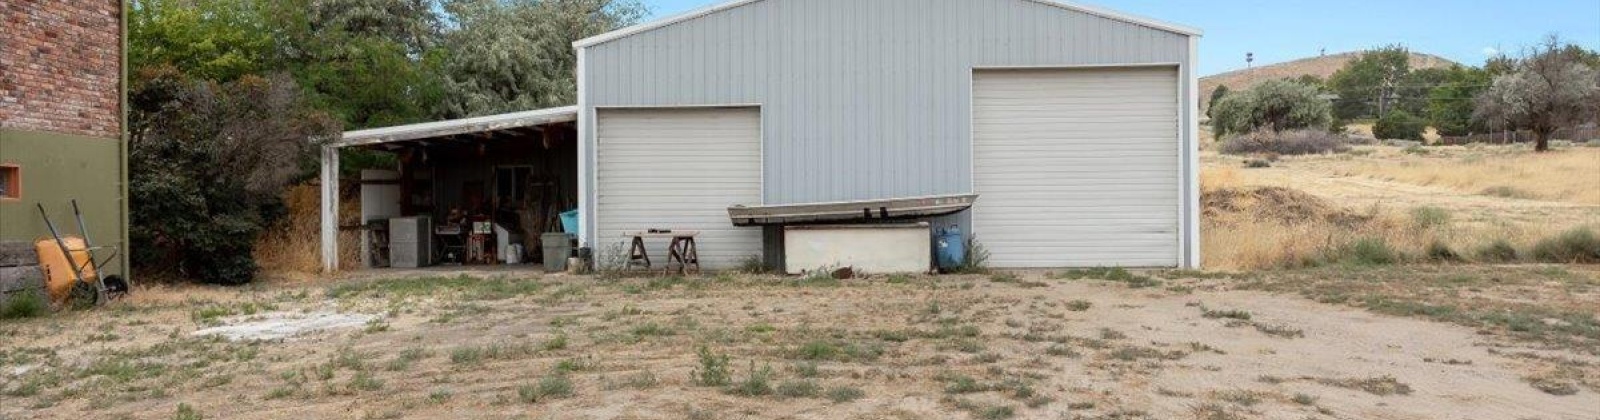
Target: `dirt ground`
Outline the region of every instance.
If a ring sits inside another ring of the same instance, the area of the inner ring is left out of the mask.
[[[134,299],[103,310],[0,324],[0,418],[370,418],[789,418],[796,419],[1047,418],[1600,419],[1600,360],[1587,329],[1532,336],[1496,326],[1387,315],[1370,306],[1317,302],[1319,294],[1287,277],[1204,273],[1029,272],[937,277],[899,276],[846,280],[732,275],[611,280],[501,272],[462,277],[417,273],[346,279],[328,284],[143,290]],[[1442,295],[1548,293],[1594,328],[1600,271],[1541,267],[1494,269],[1460,266],[1420,277],[1463,286]],[[286,339],[235,342],[192,335],[200,329],[324,313],[373,316],[365,325],[312,329]],[[1344,274],[1302,273],[1309,278],[1410,284],[1408,271],[1358,271]],[[1506,280],[1504,287],[1452,280],[1473,276]]]
[[[735,274],[618,279],[487,270],[460,273],[443,270],[365,272],[328,280],[310,275],[269,275],[274,280],[242,288],[150,287],[111,307],[23,320],[0,320],[0,420],[44,418],[267,418],[917,419],[1600,419],[1600,266],[1537,264],[1525,257],[1510,265],[1416,260],[1414,255],[1397,265],[1367,266],[1338,263],[1307,268],[1222,272],[1092,270],[943,276],[884,276],[851,280]],[[1442,209],[1448,223],[1396,233],[1458,240],[1460,249],[1516,231],[1526,233],[1517,246],[1575,226],[1600,226],[1600,209],[1591,198],[1566,199],[1562,192],[1600,181],[1570,175],[1600,161],[1568,157],[1572,168],[1530,168],[1513,179],[1527,190],[1504,196],[1486,193],[1501,168],[1539,160],[1513,150],[1430,149],[1426,156],[1387,147],[1362,146],[1356,154],[1279,158],[1268,168],[1244,168],[1242,158],[1204,154],[1206,177],[1226,176],[1226,188],[1277,187],[1303,192],[1354,214],[1405,213],[1421,206]],[[1226,236],[1208,230],[1209,255],[1251,242],[1263,252],[1293,243],[1262,239],[1278,227],[1255,223]],[[1385,171],[1389,164],[1411,168],[1446,165],[1451,179],[1430,180],[1427,171]],[[1331,224],[1318,234],[1370,235]],[[1529,185],[1553,179],[1570,185]]]

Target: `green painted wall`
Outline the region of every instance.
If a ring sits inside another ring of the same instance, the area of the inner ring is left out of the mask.
[[[50,235],[36,205],[44,204],[57,228],[65,233],[78,234],[78,228],[72,214],[70,200],[77,199],[90,231],[90,237],[96,245],[117,245],[126,250],[122,195],[124,179],[121,174],[119,140],[53,133],[0,129],[0,163],[15,164],[21,166],[21,201],[0,200],[0,240],[30,240]],[[105,269],[110,273],[124,274],[124,255]]]

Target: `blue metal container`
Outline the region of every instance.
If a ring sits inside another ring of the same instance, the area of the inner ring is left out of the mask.
[[[936,236],[936,256],[938,266],[943,272],[959,268],[965,260],[965,241],[961,229],[957,226],[950,226],[939,230]]]

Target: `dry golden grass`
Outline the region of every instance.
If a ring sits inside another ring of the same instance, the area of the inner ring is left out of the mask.
[[[1202,173],[1201,179],[1204,211],[1202,223],[1202,265],[1210,269],[1238,270],[1294,266],[1356,236],[1377,231],[1360,225],[1339,225],[1329,219],[1336,210],[1312,196],[1296,195],[1267,202],[1258,193],[1262,188],[1240,188],[1237,170],[1230,168],[1213,168]],[[1314,215],[1305,209],[1285,209],[1293,202],[1321,210]],[[1220,200],[1221,195],[1231,199]],[[1293,194],[1292,190],[1283,193]]]
[[[1238,169],[1225,168],[1207,168],[1201,177],[1203,201],[1202,239],[1203,265],[1210,269],[1245,270],[1299,267],[1321,263],[1338,258],[1358,241],[1381,241],[1401,259],[1429,259],[1429,248],[1441,243],[1464,260],[1472,260],[1476,251],[1503,240],[1525,255],[1535,242],[1574,227],[1549,224],[1453,224],[1449,212],[1441,209],[1385,209],[1381,208],[1351,209],[1293,189],[1280,187],[1247,187],[1240,185]]]
[[[1541,154],[1514,147],[1452,147],[1427,147],[1428,155],[1413,155],[1391,150],[1380,150],[1375,154],[1340,166],[1335,174],[1361,176],[1420,185],[1445,187],[1466,193],[1507,196],[1594,205],[1600,205],[1600,148],[1586,147],[1567,148]]]
[[[286,210],[285,217],[266,229],[257,241],[254,257],[267,276],[274,278],[303,280],[313,278],[321,269],[319,234],[320,218],[319,214],[320,196],[319,186],[306,184],[291,187],[283,194]],[[341,265],[345,267],[359,266],[359,234],[355,232],[341,232],[339,240]],[[359,219],[360,209],[357,200],[346,199],[341,201],[340,216],[342,225],[355,224]]]

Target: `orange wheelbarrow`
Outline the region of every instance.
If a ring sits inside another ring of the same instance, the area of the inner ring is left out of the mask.
[[[78,203],[72,199],[73,212],[82,236],[63,236],[48,215],[43,205],[39,203],[38,208],[51,234],[51,238],[41,238],[35,242],[35,248],[46,277],[46,287],[54,304],[99,305],[126,295],[130,286],[120,275],[103,276],[102,267],[119,256],[120,250],[114,246],[92,246]]]

